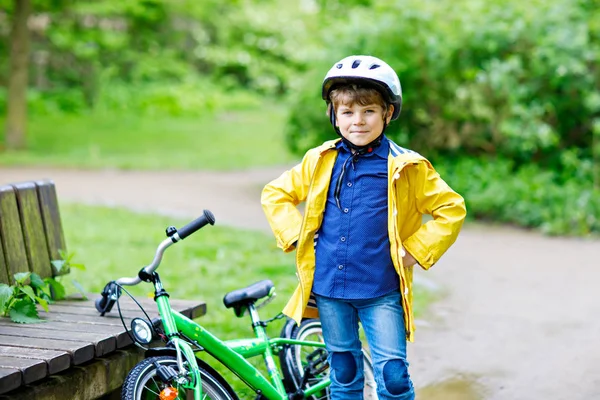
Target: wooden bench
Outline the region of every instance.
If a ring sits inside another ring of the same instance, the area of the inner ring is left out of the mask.
[[[96,295],[91,295],[88,301],[60,301],[50,305],[48,314],[41,310],[40,315],[44,322],[37,324],[17,324],[6,318],[0,318],[0,399],[71,399],[120,398],[117,394],[127,374],[143,356],[139,348],[133,345],[116,309],[102,318],[93,306]],[[43,277],[56,277],[57,272],[50,261],[60,259],[59,249],[66,250],[55,186],[50,180],[0,185],[0,283],[13,284],[13,273],[30,271]],[[205,304],[192,301],[171,300],[173,307],[190,318],[197,318],[206,312]],[[139,308],[131,301],[123,296],[121,306],[127,328],[132,318],[141,316]],[[157,316],[152,299],[141,299],[140,303],[149,313],[150,317]]]

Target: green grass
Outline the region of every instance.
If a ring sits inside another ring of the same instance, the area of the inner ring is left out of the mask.
[[[271,279],[275,284],[279,295],[265,311],[264,317],[277,314],[291,295],[297,283],[295,275],[294,255],[282,253],[276,246],[274,237],[260,232],[215,226],[205,227],[185,240],[168,249],[158,270],[166,290],[175,298],[204,300],[207,304],[208,314],[201,320],[220,337],[233,338],[240,332],[247,332],[249,327],[247,321],[235,317],[232,311],[223,307],[222,298],[226,293],[263,279]],[[63,204],[60,208],[69,252],[75,252],[74,261],[82,263],[87,267],[85,271],[72,270],[66,279],[72,278],[82,283],[87,291],[99,293],[107,281],[126,276],[136,276],[139,269],[152,261],[157,246],[165,237],[164,230],[168,225],[183,226],[188,220],[145,214],[134,213],[125,209]],[[135,295],[142,296],[150,295],[153,289],[150,284],[141,284],[130,289]]]
[[[286,164],[298,159],[285,148],[283,132],[285,120],[285,108],[278,105],[264,104],[262,108],[230,111],[198,117],[138,116],[132,113],[123,115],[96,113],[78,115],[60,114],[29,117],[28,126],[28,151],[0,151],[0,165],[36,165],[87,168],[149,169],[184,169],[229,170]],[[0,117],[0,144],[4,135],[4,120]]]

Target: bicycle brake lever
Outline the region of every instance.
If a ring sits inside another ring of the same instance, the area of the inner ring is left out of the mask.
[[[110,312],[112,308],[118,299],[120,295],[120,291],[114,281],[110,281],[104,288],[101,293],[101,297],[95,301],[95,307],[102,317],[108,312]]]

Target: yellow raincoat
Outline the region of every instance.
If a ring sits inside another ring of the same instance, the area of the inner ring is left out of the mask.
[[[401,148],[390,140],[390,151],[388,159],[388,230],[393,264],[399,276],[407,339],[413,342],[415,329],[412,305],[412,287],[413,267],[404,267],[402,263],[403,246],[417,261],[422,268],[429,269],[455,241],[463,223],[466,213],[464,199],[447,185],[426,159],[413,151]],[[334,146],[339,139],[326,142],[322,145],[307,152],[301,163],[266,185],[262,193],[261,204],[276,238],[278,246],[286,252],[296,250],[297,274],[300,284],[282,312],[298,322],[303,318],[318,318],[318,310],[308,306],[314,278],[315,264],[314,236],[322,223],[332,171],[338,153]],[[422,225],[423,214],[429,214],[434,218]],[[304,217],[296,206],[305,201]]]

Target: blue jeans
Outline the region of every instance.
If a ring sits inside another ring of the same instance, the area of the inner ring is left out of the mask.
[[[415,395],[413,386],[408,373],[408,363],[406,359],[406,337],[400,293],[396,291],[374,299],[358,300],[333,299],[316,295],[324,339],[329,355],[332,400],[356,400],[363,399],[364,376],[363,371],[363,358],[358,330],[358,322],[361,321],[369,346],[372,359],[379,400],[395,399],[413,400]]]

